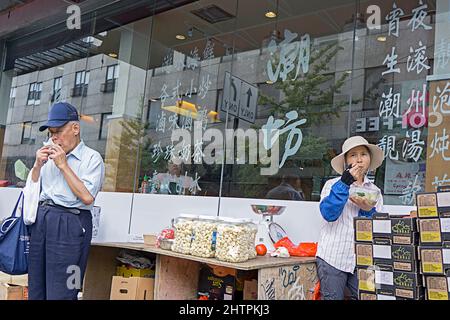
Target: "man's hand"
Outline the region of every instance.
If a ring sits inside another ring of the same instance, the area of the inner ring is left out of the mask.
[[[373,202],[371,202],[367,199],[366,198],[355,195],[353,195],[348,198],[352,201],[352,202],[360,208],[365,211],[371,211],[374,206]]]
[[[49,146],[45,146],[37,150],[36,155],[36,157],[34,167],[38,168],[39,169],[48,161],[51,151]]]
[[[67,161],[66,154],[62,148],[58,145],[53,145],[50,147],[51,152],[49,156],[49,158],[53,160],[56,166],[60,169],[64,168],[67,164]]]

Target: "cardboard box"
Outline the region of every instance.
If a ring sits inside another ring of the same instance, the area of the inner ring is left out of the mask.
[[[199,274],[198,293],[198,297],[205,296],[209,300],[234,300],[236,293],[236,289],[237,285],[236,280],[236,270],[228,268],[220,267],[222,268],[213,268],[205,264],[200,270]]]
[[[394,270],[398,271],[411,272],[419,272],[419,259],[418,255],[417,246],[411,245],[392,245],[391,254],[392,252],[392,263]]]
[[[258,298],[258,283],[256,279],[252,279],[254,280],[245,280],[244,282],[243,299],[246,300],[257,300]]]
[[[0,300],[24,300],[24,289],[25,287],[8,283],[0,283]]]
[[[354,219],[355,241],[356,242],[370,242],[371,244],[373,237],[373,223],[372,219],[368,218],[358,217]]]
[[[111,300],[154,300],[154,279],[148,278],[136,277],[132,277],[128,278],[117,276],[113,276],[110,297]]]
[[[446,276],[425,276],[426,293],[427,300],[450,300],[450,275],[448,272]]]
[[[423,245],[441,245],[445,241],[450,241],[450,218],[431,218],[429,219],[420,219],[419,222],[420,244]]]
[[[123,265],[122,266],[118,266],[116,269],[116,276],[127,277],[137,277],[150,278],[154,278],[155,276],[155,272],[153,269],[149,268],[139,269]]]
[[[416,204],[418,209],[418,213],[417,213],[419,218],[429,218],[438,217],[437,202],[437,197],[436,193],[432,192],[434,193],[417,193],[416,196]]]
[[[421,266],[421,273],[425,275],[430,275],[446,274],[446,270],[450,269],[450,243],[445,243],[440,247],[435,247],[419,246],[419,254]]]
[[[372,244],[364,243],[355,243],[356,263],[357,266],[362,267],[372,266],[373,264],[373,251]]]
[[[391,239],[393,244],[417,244],[419,238],[417,224],[417,218],[406,216],[391,216],[387,213],[375,213],[372,219],[368,218],[358,217],[354,219],[355,242],[365,242],[370,243],[376,238],[382,238]]]
[[[144,244],[152,246],[156,246],[157,239],[157,235],[155,234],[144,234],[143,236],[144,240]]]

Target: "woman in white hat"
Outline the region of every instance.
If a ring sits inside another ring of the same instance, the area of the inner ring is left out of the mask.
[[[358,291],[357,275],[355,271],[356,261],[354,250],[354,236],[353,217],[364,216],[370,217],[376,211],[383,212],[383,200],[379,188],[369,181],[366,175],[369,170],[374,170],[380,166],[384,159],[384,153],[378,146],[370,144],[362,136],[355,136],[347,139],[342,146],[342,153],[332,159],[331,164],[334,170],[342,176],[326,182],[321,192],[320,211],[324,221],[321,231],[320,239],[316,256],[318,276],[320,281],[322,300],[343,300],[345,288],[349,289],[352,299],[357,299]],[[358,186],[377,191],[379,196],[375,205],[364,198],[356,196],[350,196],[350,186]]]

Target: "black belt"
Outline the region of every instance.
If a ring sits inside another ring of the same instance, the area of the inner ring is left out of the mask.
[[[89,212],[89,210],[85,210],[76,208],[71,208],[59,205],[54,203],[53,200],[49,199],[41,201],[39,203],[40,206],[50,206],[62,209],[67,211],[73,214],[77,214],[78,215],[82,212],[86,211]]]

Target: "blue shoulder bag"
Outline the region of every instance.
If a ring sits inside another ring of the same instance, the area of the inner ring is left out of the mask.
[[[17,275],[26,274],[28,270],[29,239],[30,239],[28,227],[24,224],[23,217],[23,194],[22,191],[13,211],[12,215],[4,220],[0,227],[0,271],[12,275]],[[20,201],[22,204],[20,212],[19,214],[17,211]]]

